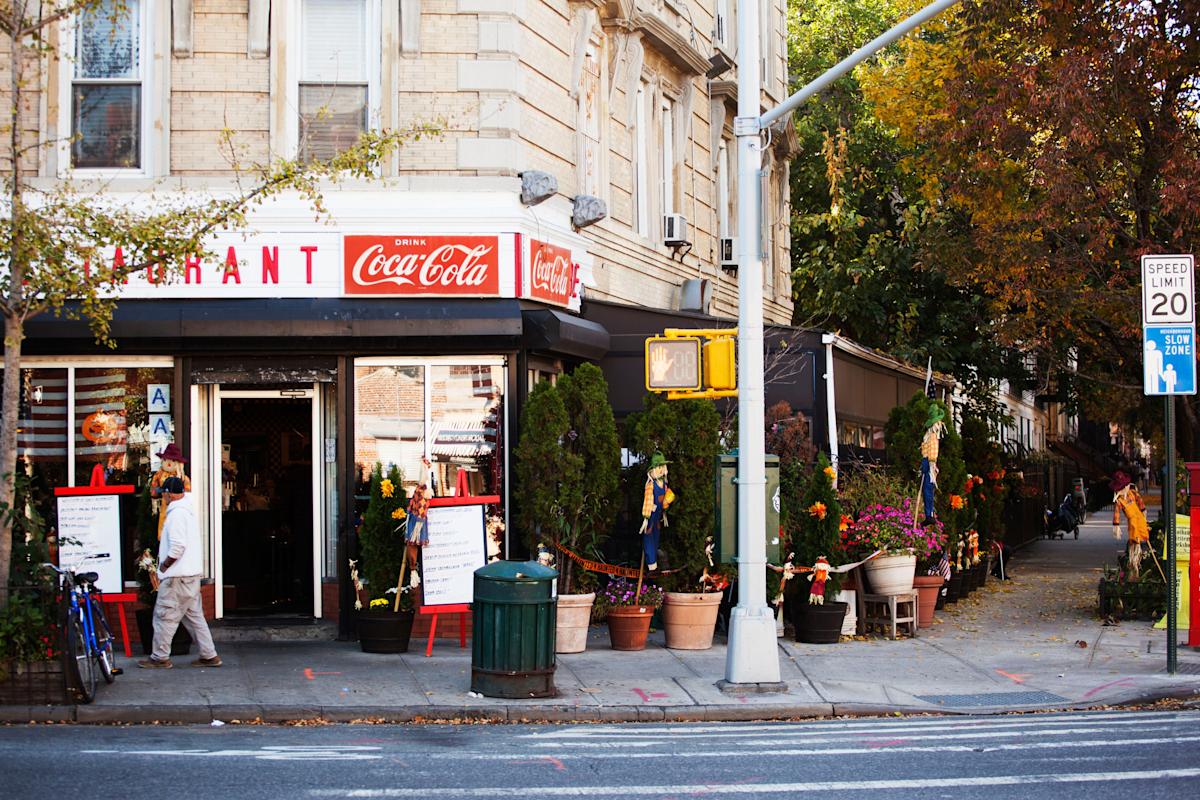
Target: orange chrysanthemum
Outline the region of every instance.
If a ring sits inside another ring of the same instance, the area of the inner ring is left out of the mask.
[[[809,507],[808,512],[812,515],[823,521],[827,514],[827,508],[825,504],[819,501],[814,503]]]
[[[380,490],[383,498],[391,498],[394,493],[394,485],[389,479],[385,478],[380,482]]]
[[[964,499],[960,496],[956,494],[951,494],[949,500],[951,509],[955,510],[959,510],[963,508],[965,504]]]

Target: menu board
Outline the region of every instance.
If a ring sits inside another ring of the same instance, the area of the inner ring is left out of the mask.
[[[59,566],[81,572],[96,572],[99,576],[95,586],[103,593],[119,593],[123,591],[120,526],[119,494],[63,494],[57,497],[57,509],[59,548]]]
[[[433,505],[428,509],[429,543],[422,548],[422,566],[421,575],[424,606],[432,606],[472,603],[474,571],[487,564],[485,516],[486,506],[479,503],[440,506]]]

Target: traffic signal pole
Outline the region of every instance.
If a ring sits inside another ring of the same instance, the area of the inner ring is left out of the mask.
[[[789,112],[866,58],[959,1],[939,0],[861,48],[767,114],[762,113],[759,0],[737,0],[738,109],[734,130],[737,141],[737,189],[739,318],[738,333],[738,518],[737,523],[738,603],[731,613],[724,685],[728,688],[745,687],[782,688],[774,615],[766,603],[766,546],[764,393],[763,266],[759,181],[762,168],[762,129]]]

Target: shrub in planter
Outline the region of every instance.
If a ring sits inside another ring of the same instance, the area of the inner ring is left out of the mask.
[[[368,504],[358,531],[361,567],[355,562],[351,562],[352,576],[357,593],[364,588],[358,577],[360,572],[366,577],[366,588],[369,599],[366,609],[362,608],[361,600],[357,599],[359,641],[364,652],[395,653],[407,651],[414,614],[411,589],[418,582],[415,564],[408,563],[406,556],[406,495],[402,486],[402,476],[395,464],[390,467],[385,478],[381,463],[376,463],[371,475]]]

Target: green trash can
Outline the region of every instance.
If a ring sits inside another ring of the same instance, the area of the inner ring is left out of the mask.
[[[472,670],[471,690],[486,696],[505,698],[551,697],[556,695],[554,680],[555,669],[556,599],[551,593],[558,572],[534,561],[497,561],[478,569],[474,572]]]

